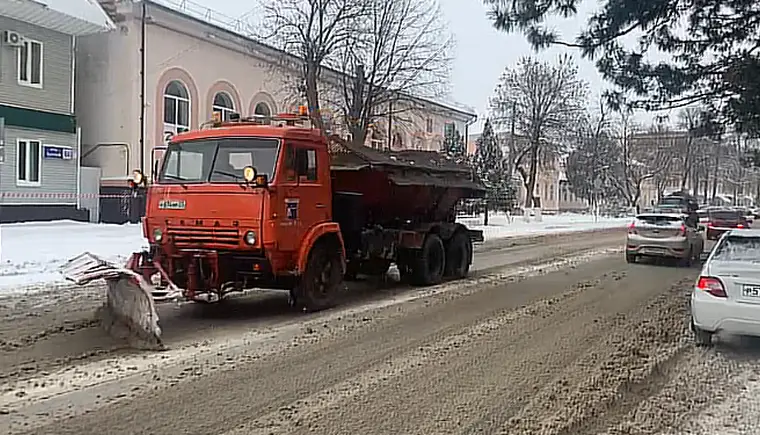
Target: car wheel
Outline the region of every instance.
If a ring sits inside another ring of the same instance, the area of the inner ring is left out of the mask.
[[[693,263],[693,252],[692,248],[689,248],[689,250],[684,258],[680,259],[678,263],[682,267],[691,267]]]
[[[636,263],[637,261],[637,256],[634,254],[625,253],[625,258],[627,263]]]
[[[693,258],[693,264],[696,265],[700,265],[701,261],[701,258],[703,249],[699,250],[695,250],[695,252]]]
[[[712,339],[713,333],[711,332],[700,329],[694,325],[692,320],[691,328],[693,332],[696,345],[702,347],[707,347],[712,346]]]

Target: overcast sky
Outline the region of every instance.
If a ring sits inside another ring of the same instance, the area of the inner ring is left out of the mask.
[[[521,34],[505,34],[494,29],[486,16],[486,8],[481,0],[440,0],[446,20],[457,41],[454,64],[451,79],[451,93],[450,98],[475,109],[482,121],[487,116],[488,98],[491,96],[501,74],[506,67],[513,67],[522,56],[537,56],[544,60],[555,61],[561,53],[568,52],[566,48],[557,47],[540,53],[534,53]],[[230,17],[252,16],[256,13],[251,9],[256,0],[188,0],[185,4],[186,8],[202,5]],[[572,20],[557,20],[554,28],[571,40],[579,31],[582,24],[595,7],[596,1],[586,0],[579,12],[579,16]],[[607,86],[598,74],[594,65],[590,61],[581,59],[578,52],[570,51],[579,67],[581,77],[589,82],[596,99]],[[636,116],[641,122],[648,122],[653,116],[641,113]],[[471,131],[476,133],[482,129],[482,123],[478,122]],[[180,0],[162,0],[170,4],[178,4]]]

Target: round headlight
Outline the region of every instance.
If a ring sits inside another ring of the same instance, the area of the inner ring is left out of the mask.
[[[256,243],[256,235],[254,231],[249,231],[245,233],[244,240],[246,244],[253,245]]]
[[[163,236],[162,230],[161,229],[157,227],[158,228],[154,228],[153,233],[153,237],[156,242],[160,242],[162,240]]]

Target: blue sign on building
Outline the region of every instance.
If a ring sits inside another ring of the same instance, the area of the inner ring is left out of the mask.
[[[48,145],[43,146],[43,157],[46,159],[52,159],[71,160],[73,157],[73,149],[69,147],[62,146]]]

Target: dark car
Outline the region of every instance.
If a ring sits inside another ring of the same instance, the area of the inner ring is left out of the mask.
[[[723,233],[733,229],[738,229],[749,228],[750,224],[741,210],[731,209],[719,209],[717,210],[708,210],[708,217],[706,236],[708,240],[716,240],[720,238]]]

